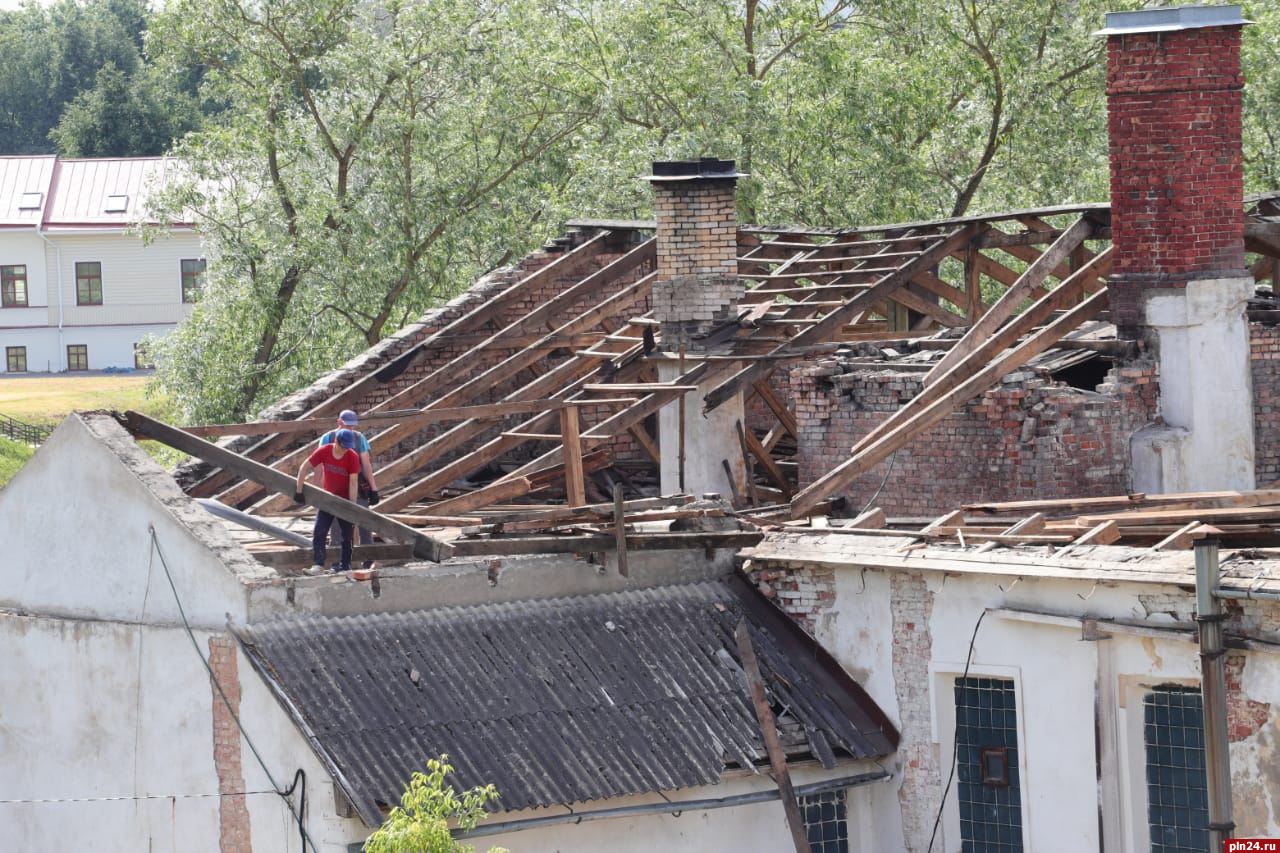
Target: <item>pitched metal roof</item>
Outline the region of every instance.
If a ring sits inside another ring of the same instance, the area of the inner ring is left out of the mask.
[[[35,226],[40,224],[47,200],[55,161],[52,155],[40,156],[20,156],[0,157],[0,226],[24,225]]]
[[[840,755],[861,759],[885,756],[896,747],[898,734],[881,710],[827,653],[739,576],[724,580],[584,596],[399,613],[281,621],[238,630],[243,647],[349,796],[366,824],[377,825],[386,806],[397,804],[406,780],[432,757],[448,754],[460,788],[493,783],[501,793],[500,808],[511,810],[719,783],[725,769],[767,761],[732,632],[745,617],[790,756],[816,757],[830,767]]]

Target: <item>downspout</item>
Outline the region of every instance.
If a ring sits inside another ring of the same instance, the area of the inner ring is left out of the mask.
[[[1195,541],[1197,621],[1199,625],[1203,707],[1208,804],[1209,850],[1223,849],[1235,826],[1232,816],[1231,785],[1225,677],[1225,649],[1222,623],[1226,615],[1214,594],[1219,581],[1218,529],[1203,525],[1195,532],[1201,537]]]
[[[65,372],[66,368],[65,359],[66,355],[63,334],[64,319],[62,281],[62,257],[60,247],[46,236],[43,232],[41,224],[37,223],[33,227],[36,234],[46,243],[54,249],[57,259],[56,265],[57,271],[56,287],[58,299],[58,338],[59,372]],[[45,277],[47,286],[47,271]]]

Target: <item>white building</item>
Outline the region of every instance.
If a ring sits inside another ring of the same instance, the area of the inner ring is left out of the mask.
[[[138,227],[144,223],[147,196],[175,165],[163,158],[75,159],[37,157],[0,157],[0,347],[4,352],[0,373],[76,371],[139,367],[136,346],[148,334],[161,334],[173,328],[188,312],[205,275],[204,249],[190,223],[169,223],[153,240],[145,241]]]

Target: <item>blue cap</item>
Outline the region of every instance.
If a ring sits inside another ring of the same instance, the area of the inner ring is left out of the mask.
[[[359,425],[358,417],[355,411],[347,409],[341,412],[339,416],[339,421],[344,424],[350,426]]]
[[[355,433],[351,430],[347,429],[339,429],[335,437],[336,442],[345,448],[351,449],[355,447],[356,443]]]

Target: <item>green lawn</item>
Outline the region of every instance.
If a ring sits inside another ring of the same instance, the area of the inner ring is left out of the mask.
[[[142,374],[78,374],[44,375],[34,374],[0,377],[0,414],[32,425],[55,427],[72,411],[107,410],[135,410],[172,423],[171,408],[168,399],[148,395],[146,389],[149,376]],[[7,483],[34,452],[33,448],[0,438],[0,487]],[[167,468],[183,457],[175,451],[151,442],[141,442],[142,446]]]
[[[22,444],[0,437],[0,489],[7,483],[34,453],[34,449],[28,445]]]
[[[145,390],[149,375],[135,374],[73,374],[43,375],[30,374],[0,378],[0,414],[35,425],[54,427],[70,412],[102,409],[135,410],[169,421],[169,404],[167,399],[149,396]]]

